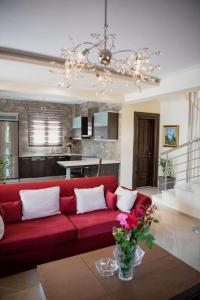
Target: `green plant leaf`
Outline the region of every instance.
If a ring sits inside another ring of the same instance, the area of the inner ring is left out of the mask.
[[[154,235],[148,234],[145,239],[147,247],[150,249],[152,249],[155,238],[152,236]]]
[[[145,235],[141,232],[139,232],[137,236],[137,241],[144,241],[146,239]]]
[[[145,226],[143,230],[144,235],[145,234],[149,232],[150,227],[149,226]]]

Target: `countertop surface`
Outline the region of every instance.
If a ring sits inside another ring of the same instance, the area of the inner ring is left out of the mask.
[[[69,153],[71,154],[67,153],[43,153],[39,154],[31,154],[19,155],[19,157],[45,157],[52,156],[50,157],[55,156],[55,157],[58,156],[82,156],[82,154],[80,153]]]
[[[61,166],[65,168],[72,167],[84,166],[97,165],[99,164],[99,159],[82,159],[84,160],[68,161],[57,161],[57,163]],[[102,159],[102,165],[109,164],[120,164],[120,161],[114,160],[107,160]]]

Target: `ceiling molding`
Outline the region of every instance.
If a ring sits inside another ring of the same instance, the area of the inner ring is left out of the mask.
[[[132,103],[141,102],[149,100],[151,100],[156,97],[171,93],[177,92],[194,89],[198,87],[200,87],[200,65],[197,65],[190,68],[185,69],[178,72],[172,73],[162,79],[160,86],[155,88],[155,87],[144,90],[140,93],[132,93],[126,94],[124,98],[126,103]]]
[[[50,68],[64,68],[64,65],[65,61],[63,58],[46,55],[27,51],[17,49],[2,47],[0,47],[0,59],[2,59],[21,62],[25,63],[41,65],[42,66],[46,66]],[[117,79],[129,81],[133,81],[133,77],[130,75],[126,74],[122,75],[118,73],[113,69],[112,68],[108,68],[108,70],[112,73],[112,77]],[[160,79],[156,77],[152,76],[146,76],[145,79],[144,83],[149,85],[158,86],[160,83]],[[97,65],[96,69],[96,73],[104,73],[103,69],[105,68]],[[88,73],[92,74],[90,70],[86,68],[83,72],[84,73]]]
[[[0,91],[6,92],[17,93],[26,93],[31,94],[37,96],[41,96],[41,101],[45,96],[49,96],[62,97],[68,99],[78,99],[81,101],[98,101],[107,102],[120,103],[123,101],[123,97],[121,95],[112,93],[113,94],[107,95],[109,94],[101,95],[96,95],[95,91],[86,90],[80,89],[68,89],[56,87],[41,85],[30,84],[21,82],[10,81],[4,80],[0,80]]]

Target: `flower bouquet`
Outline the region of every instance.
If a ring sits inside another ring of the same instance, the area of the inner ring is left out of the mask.
[[[133,269],[135,260],[135,256],[139,241],[145,241],[148,248],[152,248],[155,239],[153,235],[149,233],[152,222],[158,223],[158,220],[153,216],[157,208],[154,204],[146,210],[140,209],[135,209],[128,213],[119,213],[116,218],[120,223],[121,227],[113,227],[113,235],[116,241],[116,245],[117,253],[117,258],[119,269],[119,278],[122,280],[131,280],[133,277]]]

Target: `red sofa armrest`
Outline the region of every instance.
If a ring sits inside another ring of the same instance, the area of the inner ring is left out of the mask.
[[[142,208],[145,210],[149,209],[148,208],[152,203],[152,201],[150,197],[140,193],[138,193],[137,196],[136,200],[134,204],[133,209]]]

